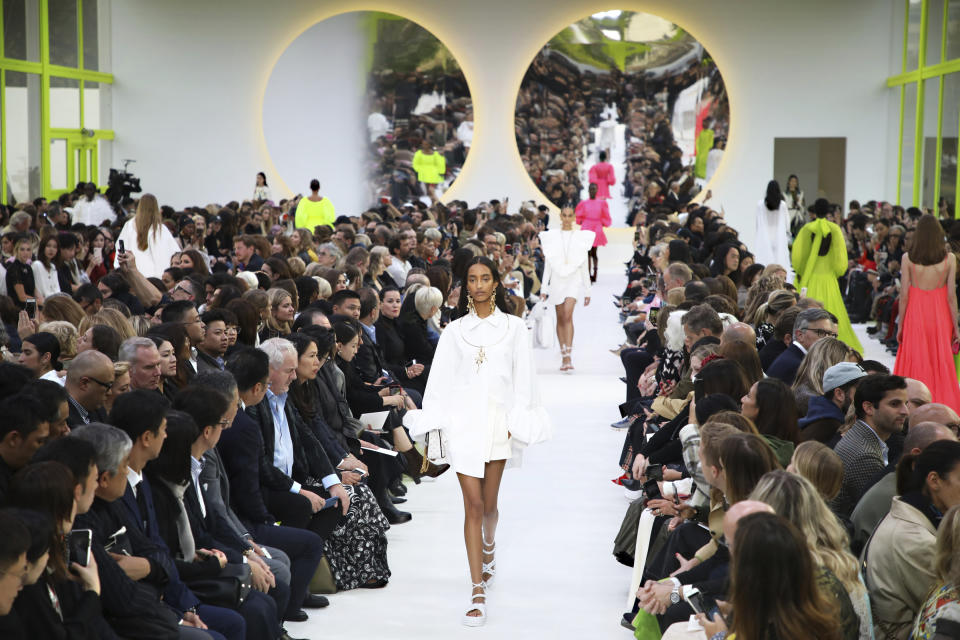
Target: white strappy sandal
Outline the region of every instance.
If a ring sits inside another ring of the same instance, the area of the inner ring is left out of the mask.
[[[490,587],[496,574],[496,557],[489,563],[483,562],[481,576],[489,574],[490,578],[482,580],[485,588],[486,589]],[[494,554],[496,548],[495,546],[495,542],[487,542],[485,538],[483,538],[483,554],[490,555]]]
[[[572,354],[572,346],[561,345],[560,349],[562,360],[565,359],[571,360],[565,364],[561,363],[560,371],[565,373],[569,373],[574,370],[572,363],[571,352]]]
[[[483,592],[475,594],[471,597],[470,607],[463,616],[462,622],[465,626],[472,627],[476,627],[484,625],[486,621],[486,594]],[[479,583],[471,585],[474,589],[479,588],[486,590],[486,583],[483,580]],[[478,611],[480,615],[474,616],[468,615],[474,611]],[[482,598],[484,602],[477,602],[478,598]]]

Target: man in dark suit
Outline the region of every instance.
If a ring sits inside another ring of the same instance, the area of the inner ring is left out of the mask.
[[[107,419],[103,409],[104,398],[114,381],[114,367],[109,357],[98,351],[91,349],[80,353],[72,360],[67,372],[64,387],[68,394],[69,411],[67,422],[71,429],[83,424],[94,422],[103,422]]]
[[[821,308],[814,307],[801,311],[797,316],[794,326],[792,343],[770,366],[767,372],[768,376],[782,380],[786,385],[792,385],[800,365],[809,349],[821,338],[838,336],[836,318],[829,312]]]
[[[287,396],[290,384],[295,380],[298,363],[297,351],[293,344],[281,338],[274,338],[264,342],[260,347],[269,357],[268,388],[260,404],[245,407],[246,413],[259,427],[264,443],[261,468],[264,472],[263,484],[267,489],[265,497],[267,507],[287,525],[310,528],[322,536],[330,533],[329,515],[323,512],[324,494],[339,498],[341,512],[345,515],[351,500],[341,483],[336,471],[317,440],[306,430],[298,430],[298,422]],[[322,487],[311,484],[303,485],[317,481]],[[304,498],[309,501],[309,508],[303,502]]]
[[[237,325],[236,316],[230,311],[223,309],[213,309],[201,315],[201,320],[205,328],[203,340],[196,345],[197,353],[198,373],[203,373],[207,371],[223,371],[223,359],[228,347],[228,339],[226,329],[227,324]]]
[[[772,338],[768,340],[758,354],[763,371],[767,372],[774,361],[786,350],[793,340],[793,329],[797,316],[802,309],[795,306],[782,311],[774,324],[774,330]]]
[[[855,394],[854,403],[857,420],[841,439],[834,450],[841,459],[844,469],[841,491],[831,504],[832,510],[843,518],[848,518],[870,483],[887,466],[889,450],[887,444],[890,436],[901,431],[908,414],[906,380],[898,375],[874,374],[860,379]]]
[[[49,423],[43,420],[44,411],[37,400],[24,394],[5,398],[0,404],[0,437],[0,504],[1,504],[15,472],[27,465],[31,458],[45,442],[49,434]]]
[[[232,528],[236,534],[250,545],[254,553],[270,567],[279,582],[286,584],[290,593],[284,616],[285,620],[304,621],[308,616],[300,607],[321,608],[330,604],[323,596],[307,595],[308,587],[323,554],[323,539],[308,530],[273,525],[273,521],[260,522],[265,526],[259,528],[261,535],[254,536],[249,527],[243,523],[230,507],[232,491],[228,474],[217,448],[213,447],[203,453],[203,466],[198,480],[207,510],[217,512],[225,524]],[[231,427],[239,411],[239,398],[237,382],[230,372],[211,372],[198,376],[194,384],[204,390],[208,389],[221,394],[229,399],[229,408],[220,437]],[[201,419],[205,404],[202,396],[192,392],[187,397],[182,408],[196,419]],[[232,424],[225,425],[228,418]]]

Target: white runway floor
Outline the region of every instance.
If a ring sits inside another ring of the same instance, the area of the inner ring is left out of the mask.
[[[462,535],[462,504],[458,484],[452,470],[434,482],[409,487],[407,504],[399,506],[413,513],[413,520],[389,530],[389,559],[393,576],[387,588],[377,591],[359,589],[330,596],[330,608],[310,611],[310,621],[286,625],[293,637],[416,640],[486,637],[494,639],[535,638],[600,640],[631,637],[619,624],[630,579],[629,569],[616,562],[612,555],[613,541],[627,505],[622,490],[609,481],[619,475],[616,464],[624,436],[608,426],[618,418],[617,405],[625,399],[621,362],[607,350],[618,345],[623,337],[611,296],[624,286],[623,264],[630,256],[628,229],[612,231],[610,246],[600,249],[601,269],[591,305],[575,311],[574,375],[559,374],[559,352],[536,351],[542,400],[554,420],[554,439],[526,451],[522,468],[507,470],[501,489],[500,524],[497,535],[498,573],[488,598],[488,622],[484,628],[464,628],[459,620],[469,604],[470,582]]]

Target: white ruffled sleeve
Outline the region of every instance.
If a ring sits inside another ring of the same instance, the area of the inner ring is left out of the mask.
[[[452,425],[449,419],[449,404],[454,394],[454,385],[458,377],[457,373],[459,356],[456,348],[454,332],[460,329],[451,324],[441,334],[431,365],[422,403],[422,409],[406,411],[402,423],[409,429],[411,437],[418,438],[435,429],[449,429]]]
[[[510,409],[507,416],[507,424],[513,439],[524,445],[536,444],[552,438],[552,423],[546,409],[541,405],[536,376],[536,367],[534,362],[532,349],[526,329],[522,322],[517,321],[518,328],[515,332],[513,372],[513,395]]]

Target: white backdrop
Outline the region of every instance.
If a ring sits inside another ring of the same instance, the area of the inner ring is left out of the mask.
[[[275,196],[287,193],[269,159],[261,125],[262,96],[273,65],[297,35],[322,18],[348,10],[371,9],[389,11],[415,20],[442,40],[462,65],[473,94],[476,121],[474,142],[462,175],[447,195],[473,202],[509,194],[511,201],[542,198],[522,168],[513,137],[513,114],[516,92],[528,64],[540,47],[562,28],[593,12],[615,8],[651,12],[677,23],[701,41],[720,66],[730,97],[732,123],[726,157],[710,185],[716,206],[722,204],[729,220],[753,240],[752,211],[773,171],[774,137],[847,136],[846,197],[864,199],[894,196],[888,132],[897,124],[884,83],[902,39],[902,23],[893,16],[904,7],[900,0],[810,0],[801,3],[764,0],[740,0],[736,2],[651,0],[611,6],[584,0],[525,1],[503,0],[387,0],[369,3],[322,0],[287,0],[269,3],[247,0],[123,0],[112,5],[113,70],[116,76],[113,125],[117,133],[113,158],[134,158],[145,188],[173,206],[250,197],[255,171],[267,171]],[[327,184],[338,181],[337,175],[317,176]],[[326,54],[335,59],[344,54],[333,46]]]

